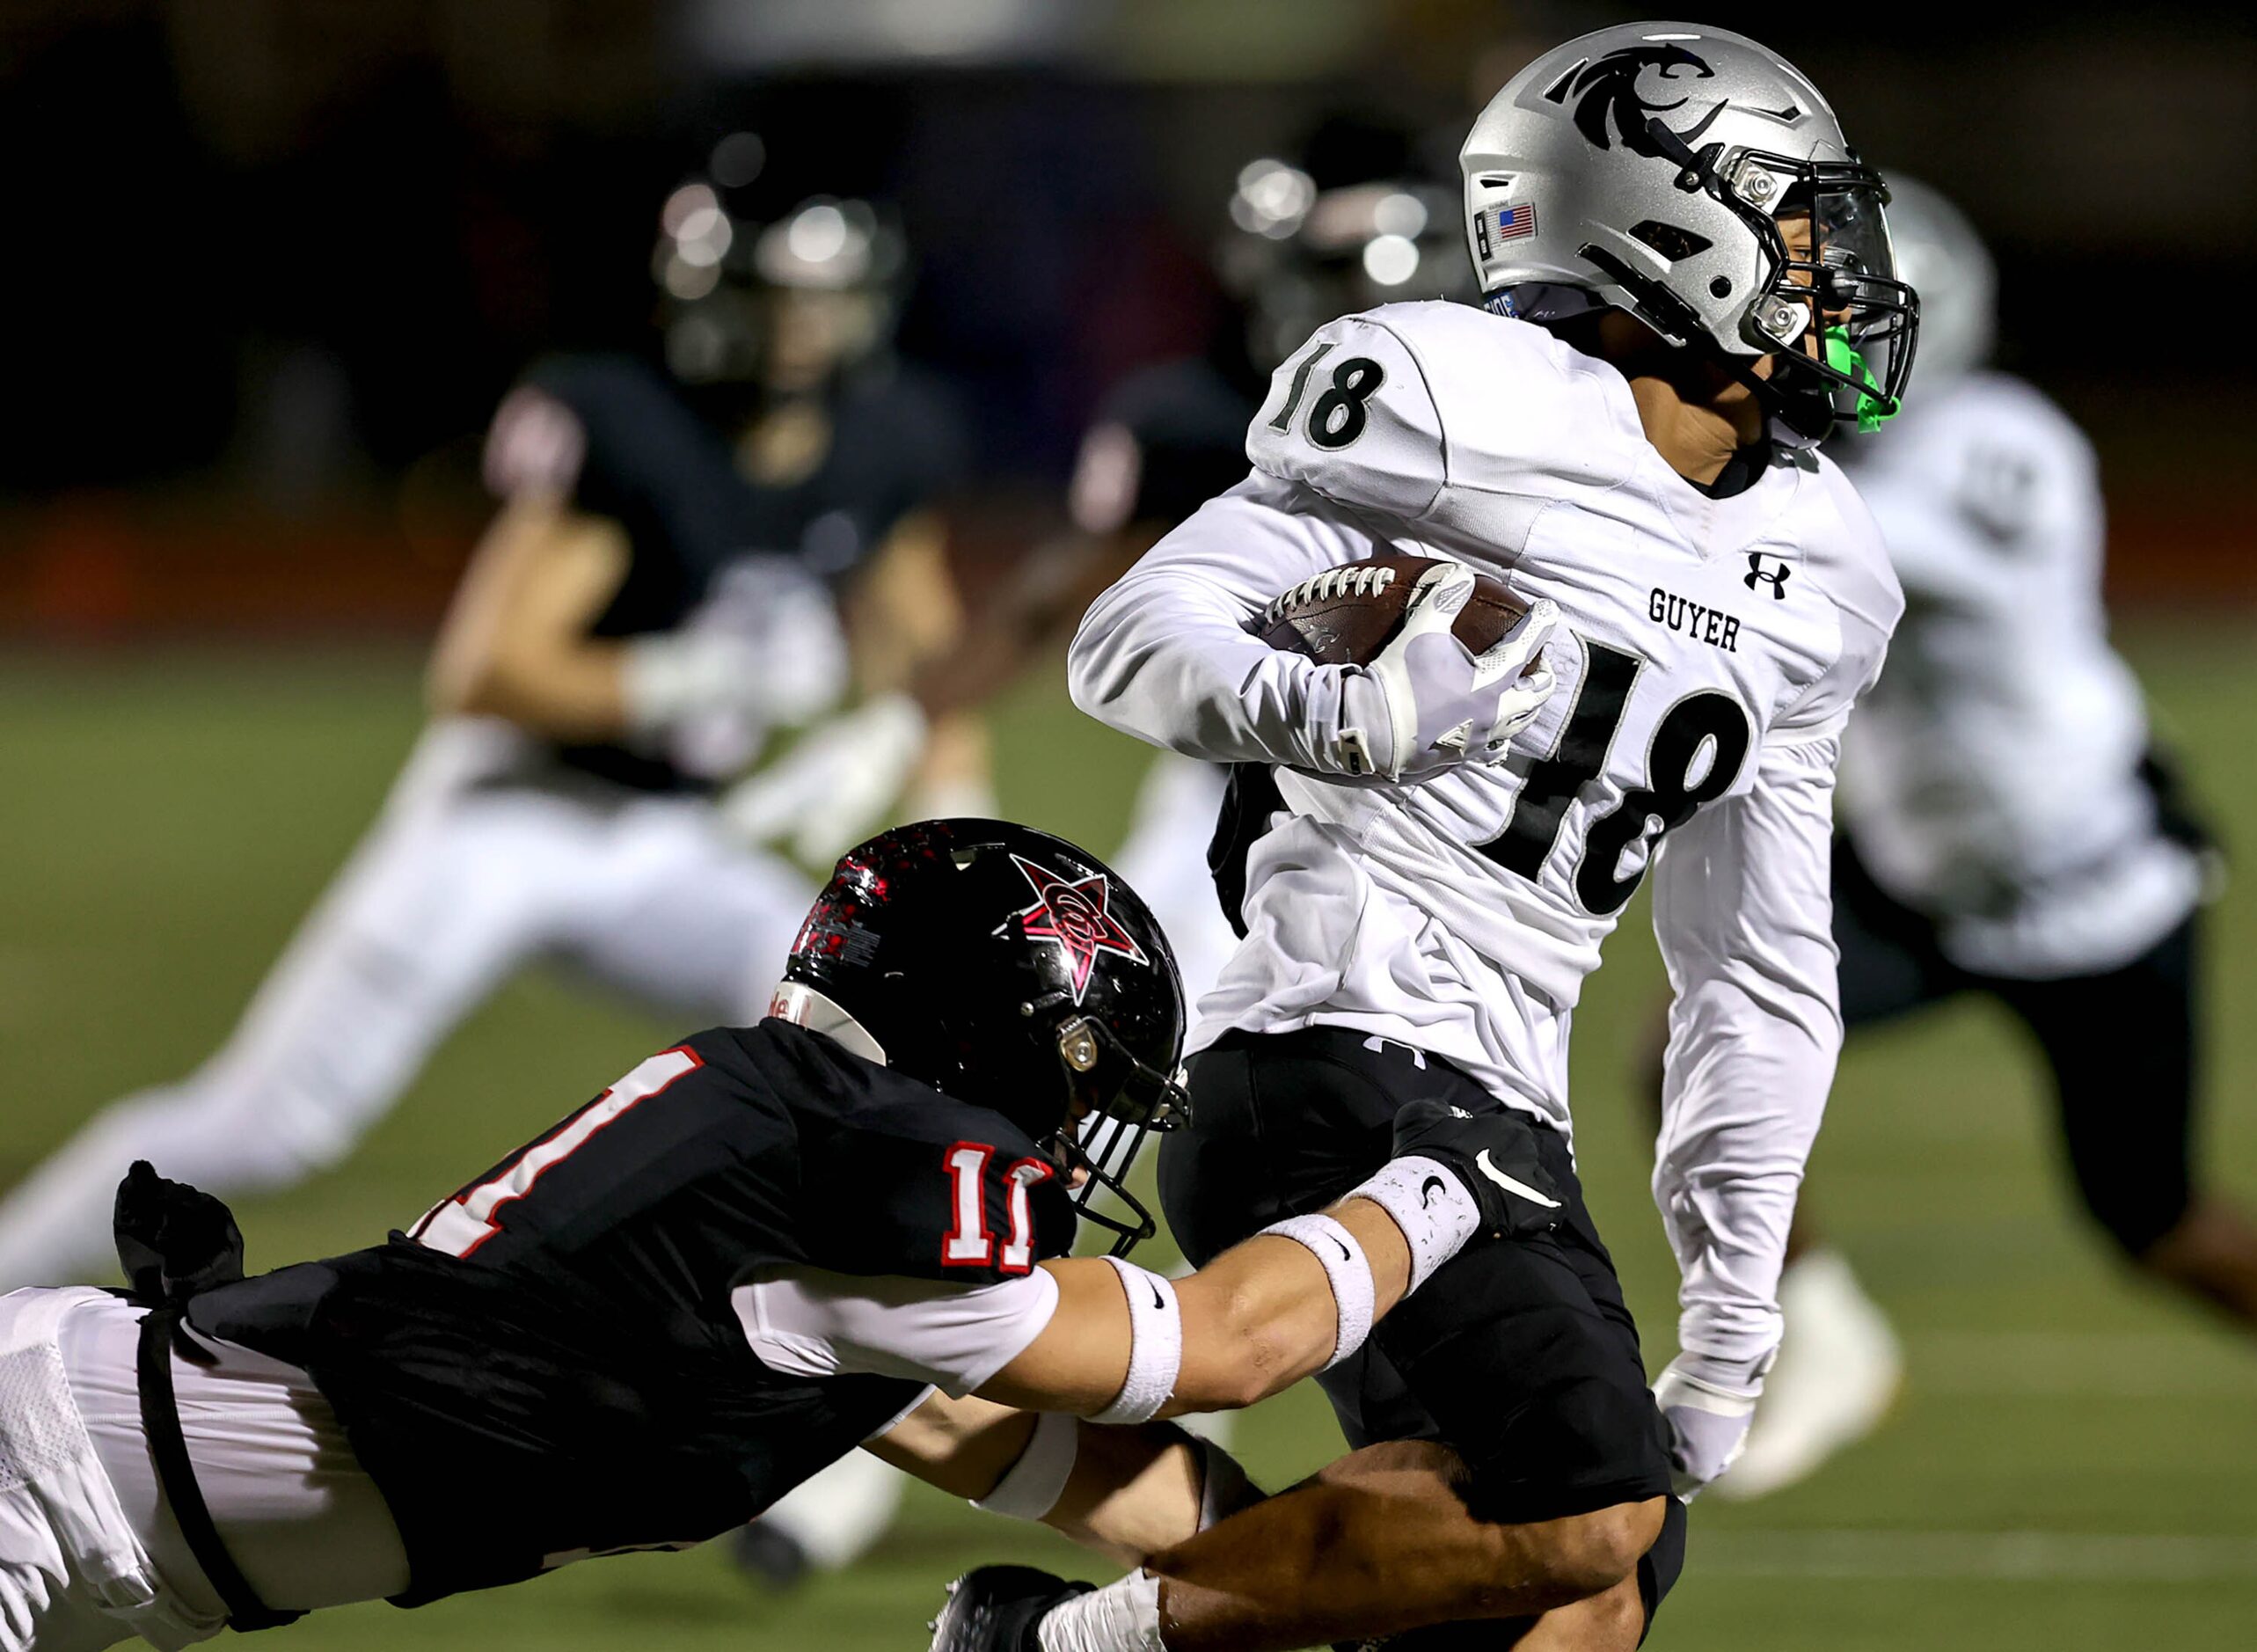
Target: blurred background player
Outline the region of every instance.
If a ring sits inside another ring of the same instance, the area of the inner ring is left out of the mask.
[[[1279,363],[1326,321],[1394,300],[1471,296],[1446,148],[1437,165],[1408,125],[1377,112],[1336,112],[1319,119],[1288,154],[1259,156],[1240,168],[1212,259],[1231,311],[1200,353],[1166,358],[1128,373],[1106,393],[1079,447],[1067,499],[1075,533],[1034,552],[1010,589],[972,626],[965,647],[921,681],[935,713],[990,697],[1040,648],[1064,640],[1091,602],[1169,530],[1246,476],[1245,432]],[[1164,750],[1146,771],[1116,862],[1152,907],[1174,946],[1189,1005],[1204,995],[1238,942],[1219,906],[1205,858],[1226,793],[1224,770]]]
[[[1834,870],[1842,1014],[1852,1034],[1964,993],[1992,998],[2028,1029],[2054,1085],[2062,1153],[2086,1211],[2141,1274],[2203,1299],[2257,1330],[2257,1228],[2234,1206],[2203,1190],[2193,1156],[2202,1037],[2197,986],[2200,910],[2214,856],[2152,749],[2140,685],[2109,646],[2100,595],[2104,512],[2093,449],[2063,413],[2027,382],[1987,369],[1995,328],[1996,273],[1968,219],[1932,188],[1896,177],[1888,213],[1903,274],[1921,295],[1921,345],[1916,385],[1899,420],[1833,447],[1881,525],[1908,603],[1885,669],[1844,736]],[[1742,1457],[1718,1485],[1719,1495],[1752,1498],[1793,1482],[1880,1422],[1902,1380],[1903,1352],[1887,1318],[1808,1211],[1799,1210],[1780,1294],[1787,1330]]]
[[[858,691],[851,721],[882,806],[922,749],[922,722],[895,691],[924,656],[952,643],[960,618],[932,502],[957,471],[958,434],[941,393],[887,348],[908,254],[900,233],[868,202],[816,198],[764,226],[731,214],[722,189],[701,178],[666,201],[654,270],[662,292],[662,368],[625,355],[542,361],[499,406],[486,446],[486,479],[502,504],[471,558],[433,651],[427,684],[434,716],[375,823],[217,1053],[184,1080],[138,1093],[105,1109],[0,1203],[0,1289],[108,1272],[111,1193],[136,1157],[227,1196],[274,1192],[338,1165],[403,1093],[435,1046],[503,981],[528,961],[549,961],[678,1017],[754,1023],[811,896],[811,881],[781,857],[747,846],[715,803],[722,786],[754,761],[772,730],[805,721]],[[889,1471],[858,1454],[785,1508],[746,1553],[772,1575],[845,1561],[883,1525],[897,1494]]]

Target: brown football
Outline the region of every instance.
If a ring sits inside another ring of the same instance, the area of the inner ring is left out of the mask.
[[[1413,586],[1436,559],[1390,552],[1330,569],[1282,593],[1253,621],[1251,627],[1274,647],[1298,652],[1326,664],[1366,664],[1375,658],[1399,628]],[[1528,610],[1499,579],[1477,572],[1474,589],[1453,624],[1453,635],[1476,654],[1494,645]]]

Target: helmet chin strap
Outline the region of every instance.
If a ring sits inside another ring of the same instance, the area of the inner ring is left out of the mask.
[[[778,983],[769,1007],[770,1016],[828,1036],[847,1050],[882,1065],[889,1064],[883,1047],[860,1023],[828,996],[804,983],[787,981]]]

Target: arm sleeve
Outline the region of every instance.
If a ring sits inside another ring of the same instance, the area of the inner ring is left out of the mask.
[[[1247,623],[1277,594],[1325,569],[1375,553],[1372,536],[1309,489],[1257,473],[1173,530],[1091,606],[1069,654],[1069,684],[1077,705],[1094,717],[1139,738],[1204,760],[1280,762],[1315,769],[1317,730],[1337,720],[1338,673],[1296,653],[1275,649],[1246,630]]]
[[[1653,1190],[1681,1271],[1680,1349],[1719,1359],[1754,1363],[1777,1346],[1782,1327],[1776,1296],[1787,1233],[1806,1161],[1821,1122],[1842,1037],[1830,903],[1831,805],[1837,742],[1832,739],[1764,748],[1753,791],[1703,811],[1665,840],[1656,868],[1654,924],[1674,992]]]
[[[1277,763],[1315,772],[1338,767],[1317,744],[1339,726],[1340,670],[1268,646],[1245,630],[1246,624],[1281,592],[1325,569],[1392,550],[1425,554],[1410,525],[1433,505],[1445,481],[1441,417],[1422,368],[1395,329],[1363,316],[1330,322],[1280,367],[1245,439],[1253,474],[1190,515],[1091,607],[1072,647],[1068,672],[1075,701],[1085,713],[1139,738],[1206,761]]]
[[[756,1357],[778,1373],[818,1378],[858,1372],[920,1380],[957,1399],[982,1385],[1026,1349],[1047,1327],[1056,1310],[1059,1289],[1045,1269],[991,1285],[969,1287],[899,1277],[860,1277],[809,1268],[777,1270],[733,1291],[733,1305]]]

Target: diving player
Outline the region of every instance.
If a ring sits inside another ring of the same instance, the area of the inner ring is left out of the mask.
[[[476,550],[434,649],[427,685],[435,715],[376,821],[216,1053],[192,1075],[112,1104],[0,1202],[0,1287],[89,1276],[108,1267],[107,1192],[136,1157],[229,1196],[280,1190],[340,1162],[404,1092],[436,1044],[514,971],[540,959],[683,1016],[752,1020],[811,891],[795,866],[746,842],[715,799],[774,728],[829,711],[854,678],[866,698],[845,715],[866,788],[855,807],[882,808],[921,750],[923,720],[897,690],[918,661],[951,644],[958,617],[932,501],[957,471],[960,437],[941,393],[886,348],[906,253],[898,233],[867,203],[817,198],[764,227],[728,212],[725,191],[693,180],[665,202],[655,266],[664,300],[663,370],[631,357],[567,357],[538,363],[498,409],[486,445],[486,476],[502,507]],[[753,1541],[771,1572],[844,1561],[882,1529],[898,1495],[891,1476],[858,1461],[793,1502]]]
[[[810,891],[796,869],[733,842],[712,804],[718,786],[753,757],[769,728],[824,712],[848,689],[849,661],[830,585],[937,557],[937,529],[923,508],[952,471],[954,436],[931,391],[887,360],[881,347],[890,248],[874,220],[819,202],[769,230],[734,224],[749,280],[677,305],[666,347],[683,379],[624,358],[566,358],[539,364],[500,407],[487,446],[487,475],[503,506],[475,552],[435,648],[428,688],[436,714],[371,830],[216,1054],[188,1078],[114,1103],[0,1203],[0,1286],[84,1276],[107,1266],[106,1194],[135,1158],[151,1157],[201,1186],[229,1195],[280,1189],[340,1162],[404,1090],[435,1045],[511,972],[537,958],[561,961],[657,1005],[748,1020],[756,1012]],[[706,186],[690,185],[668,203],[668,245],[698,254],[729,232]],[[789,257],[795,227],[820,210],[852,232],[818,266]],[[726,303],[734,334],[709,313]]]
[[[1902,272],[1922,295],[1920,389],[1900,421],[1835,445],[1881,525],[1909,603],[1888,668],[1844,735],[1834,881],[1843,1017],[1852,1032],[1967,992],[1993,998],[2033,1034],[2053,1083],[2063,1157],[2087,1213],[2133,1267],[2257,1328],[2257,1225],[2203,1182],[2193,1158],[2201,1042],[2195,979],[2208,846],[2153,755],[2138,683],[2107,644],[2100,593],[2104,513],[2090,445],[2058,409],[2026,382],[1986,369],[1995,323],[1995,270],[1973,226],[1933,189],[1895,178],[1889,216]],[[1781,1288],[1786,1337],[1742,1458],[1719,1484],[1720,1495],[1755,1497],[1795,1481],[1877,1424],[1897,1385],[1902,1356],[1887,1319],[1806,1211],[1798,1215]]]
[[[661,1052],[375,1248],[244,1279],[241,1239],[223,1203],[137,1164],[117,1194],[117,1241],[133,1291],[27,1289],[0,1298],[0,1640],[4,1652],[87,1652],[139,1634],[164,1649],[378,1596],[407,1606],[530,1577],[595,1553],[689,1546],[743,1524],[780,1493],[858,1444],[949,1488],[1131,1552],[1194,1526],[1216,1473],[1202,1451],[1170,1428],[1092,1442],[1091,1460],[1144,1481],[1100,1507],[1076,1489],[1081,1428],[1043,1426],[1012,1406],[1138,1425],[1175,1409],[1246,1404],[1358,1348],[1372,1324],[1479,1232],[1538,1231],[1551,1216],[1478,1171],[1497,1157],[1530,1175],[1511,1115],[1428,1107],[1397,1122],[1398,1156],[1325,1212],[1285,1221],[1178,1285],[1121,1259],[1152,1224],[1120,1184],[1144,1131],[1178,1122],[1181,998],[1165,939],[1133,891],[1068,843],[1002,822],[955,820],[884,833],[846,856],[800,929],[771,1020],[701,1034]],[[1111,1256],[1065,1261],[1084,1201],[1102,1185],[1128,1213]],[[1071,1126],[1093,1111],[1123,1126],[1108,1163],[1079,1154]]]
[[[1069,662],[1077,702],[1122,730],[1236,770],[1242,872],[1224,866],[1247,930],[1188,1040],[1193,1122],[1164,1149],[1160,1184],[1172,1229],[1195,1259],[1333,1195],[1370,1168],[1397,1109],[1425,1099],[1526,1120],[1559,1227],[1464,1254],[1324,1383],[1352,1444],[1377,1454],[1360,1523],[1333,1483],[1258,1502],[1088,1600],[1040,1575],[973,1574],[937,1645],[1063,1652],[1282,1648],[1480,1617],[1501,1644],[1628,1649],[1639,1641],[1682,1556],[1683,1502],[1732,1460],[1779,1339],[1776,1285],[1798,1181],[1822,1114],[1840,1036],[1827,896],[1834,774],[1842,726],[1878,670],[1903,601],[1872,520],[1816,442],[1842,419],[1874,423],[1895,409],[1910,370],[1917,304],[1893,273],[1879,176],[1857,160],[1810,80],[1750,40],[1690,25],[1604,29],[1545,54],[1506,84],[1475,123],[1462,153],[1470,245],[1487,305],[1393,304],[1326,325],[1280,369],[1246,438],[1253,472],[1169,535],[1089,611]],[[1581,981],[1650,864],[1657,932],[1676,992],[1654,1192],[1683,1272],[1677,1355],[1649,1393],[1634,1329],[1574,1179],[1567,1093],[1567,1044]],[[1478,661],[1448,634],[1472,575],[1448,561],[1420,579],[1401,631],[1369,668],[1323,666],[1250,636],[1246,623],[1286,588],[1382,550],[1452,559],[1503,579],[1531,607],[1508,643]]]

